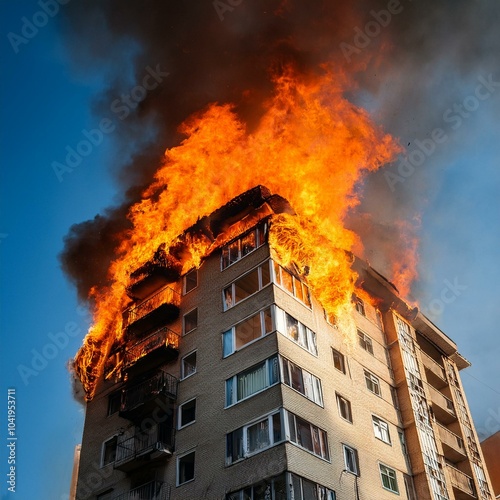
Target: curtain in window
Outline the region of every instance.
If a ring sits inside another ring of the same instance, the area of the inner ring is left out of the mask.
[[[238,401],[255,393],[265,388],[266,386],[266,376],[265,363],[264,363],[249,372],[238,375],[238,390],[237,397]]]

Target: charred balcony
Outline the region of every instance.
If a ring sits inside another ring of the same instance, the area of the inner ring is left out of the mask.
[[[158,462],[171,457],[174,447],[174,433],[172,423],[172,418],[168,421],[154,426],[146,432],[137,432],[132,436],[126,437],[117,442],[116,456],[114,464],[114,468],[124,472],[130,472],[144,466],[151,466]],[[151,498],[140,496],[136,498]]]
[[[151,414],[157,407],[165,413],[169,411],[169,404],[176,400],[178,382],[177,378],[163,370],[160,370],[153,375],[138,383],[132,385],[123,389],[121,397],[120,416],[131,420],[135,420],[145,414]]]
[[[130,341],[126,346],[124,356],[123,368],[126,370],[136,365],[145,365],[147,360],[151,365],[157,362],[167,363],[177,358],[179,347],[179,335],[175,332],[164,326],[153,329],[146,333],[146,335],[139,340]]]
[[[124,326],[129,334],[139,334],[160,324],[174,321],[178,316],[181,297],[179,293],[170,286],[165,286],[146,299],[139,303],[125,310],[123,317]]]
[[[477,498],[476,493],[474,482],[472,478],[463,472],[458,469],[447,463],[446,466],[450,477],[456,500],[471,500]]]
[[[130,490],[127,492],[112,497],[112,500],[135,500],[139,499],[144,500],[170,500],[170,485],[164,482],[158,481],[152,481]]]

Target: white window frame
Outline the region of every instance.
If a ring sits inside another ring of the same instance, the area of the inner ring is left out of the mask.
[[[182,335],[186,335],[192,332],[198,328],[198,309],[199,308],[195,307],[183,315],[182,320]],[[190,329],[191,330],[186,330],[185,321],[186,316],[194,312],[195,310],[196,312],[196,326]]]
[[[101,468],[106,467],[113,464],[116,460],[116,455],[118,444],[118,434],[113,434],[115,435],[111,436],[103,441],[101,447],[101,457],[100,464]],[[104,462],[105,456],[106,444],[113,440],[117,441],[116,442],[115,447],[115,459],[105,464]]]
[[[362,331],[358,329],[357,331],[358,339],[358,343],[361,348],[373,356],[374,356],[373,343],[373,339],[365,333]]]
[[[317,377],[297,364],[284,357],[280,356],[280,374],[282,383],[309,400],[322,407],[324,406],[323,400],[321,379]],[[293,365],[300,370],[303,383],[304,392],[302,392],[292,386],[292,375],[291,371],[292,369],[291,365]],[[312,394],[306,390],[306,382],[303,374],[310,378]],[[285,370],[287,370],[290,384],[285,383]]]
[[[258,341],[275,331],[276,326],[274,307],[268,306],[248,316],[234,325],[230,328],[222,333],[222,357],[226,358],[237,352]],[[236,327],[258,315],[260,315],[261,335],[238,348],[236,348]],[[231,334],[231,338],[232,351],[226,354],[224,352],[224,342],[227,334]],[[266,310],[270,310],[271,320],[272,323],[270,332],[266,332],[265,314]]]
[[[305,350],[314,356],[318,358],[318,353],[316,333],[303,324],[290,314],[277,306],[274,306],[274,322],[275,328],[279,333]],[[297,321],[299,332],[299,339],[301,336],[307,341],[307,346],[304,345],[287,333],[287,324],[286,313],[296,321]]]
[[[330,457],[331,457],[329,446],[327,431],[313,424],[304,418],[299,416],[294,413],[284,409],[284,419],[286,431],[286,439],[301,449],[306,451],[323,460],[329,462],[331,461]],[[321,449],[321,432],[324,438],[323,445],[326,455],[318,454],[314,450],[311,450],[303,446],[299,443],[298,434],[297,419],[299,419],[310,425],[311,436],[313,436],[315,428],[318,432],[318,436],[320,440],[319,444]],[[290,427],[290,418],[292,418],[294,427],[293,434],[296,438],[296,440],[292,440],[292,433]]]
[[[280,383],[281,379],[281,372],[278,364],[278,372],[276,381],[272,382],[270,378],[270,374],[272,369],[272,363],[274,362],[278,363],[278,355],[276,354],[261,362],[256,364],[251,367],[236,374],[225,381],[225,407],[228,408],[237,404],[265,391],[271,387]],[[238,381],[240,376],[248,373],[255,369],[256,370],[264,364],[265,366],[265,386],[261,389],[243,398],[238,400]],[[231,386],[231,401],[228,405],[228,396],[229,386]]]
[[[257,224],[257,225],[252,228],[226,244],[221,248],[221,258],[220,262],[221,270],[222,272],[241,260],[248,255],[252,254],[252,253],[265,244],[265,240],[268,228],[267,222]],[[226,248],[234,244],[237,243],[238,247],[238,256],[236,260],[224,266],[224,252]],[[242,248],[242,241],[250,232],[254,232],[256,245],[254,249],[247,253],[243,255]]]
[[[336,393],[336,398],[339,415],[342,419],[351,424],[353,424],[352,406],[350,401],[339,393]],[[342,401],[346,403],[345,405],[348,410],[348,418],[342,415],[342,411],[341,406]]]
[[[379,397],[382,397],[382,393],[381,388],[380,379],[373,374],[367,370],[365,368],[364,372],[365,384],[368,390]],[[371,389],[370,388],[368,384],[368,380],[369,379],[371,384],[375,387],[378,387],[378,392],[375,391]]]
[[[223,310],[226,311],[232,308],[248,299],[272,283],[271,259],[267,259],[266,261],[260,264],[249,271],[243,274],[222,289],[222,294]],[[254,292],[243,299],[237,302],[235,301],[236,297],[236,284],[240,279],[244,278],[248,275],[257,270],[258,276],[258,289]],[[269,274],[269,282],[263,285],[263,279],[262,268],[267,265],[268,266]],[[230,288],[230,304],[226,295],[227,288]]]
[[[346,374],[346,359],[345,355],[338,350],[332,347],[332,351],[333,365],[336,370],[344,374]],[[335,359],[337,353],[339,355],[338,356],[341,361],[342,369],[340,369],[336,366],[335,365]]]
[[[387,444],[391,445],[392,444],[390,436],[389,424],[384,420],[380,418],[375,415],[372,415],[372,421],[374,434],[376,438],[382,441]]]
[[[343,450],[343,454],[345,469],[347,472],[358,476],[360,475],[358,457],[358,453],[356,449],[346,444],[342,444]],[[354,470],[349,469],[349,464],[347,458],[347,453],[349,453],[351,457],[352,455]]]
[[[396,470],[384,464],[379,462],[379,470],[382,487],[386,490],[399,495],[400,494],[399,490],[399,486],[397,478],[397,474]],[[385,486],[383,479],[384,476],[388,478],[390,483],[392,479],[395,483],[395,488]],[[391,471],[394,475],[392,478],[390,475]],[[385,471],[382,470],[385,469]]]
[[[298,278],[292,273],[279,264],[276,260],[271,260],[271,264],[272,280],[274,284],[284,291],[289,295],[293,297],[309,309],[312,309],[312,304],[310,291],[308,285]],[[291,291],[283,285],[283,272],[289,275],[292,281],[292,285],[293,291]],[[297,283],[300,285],[302,293],[301,294],[302,296],[306,295],[307,299],[306,301],[302,300],[297,294]],[[278,269],[279,277],[276,270]]]
[[[199,284],[199,280],[198,269],[194,268],[185,273],[183,277],[183,284],[182,288],[183,292],[183,296],[198,288]],[[188,290],[187,289],[187,276],[195,272],[196,278],[196,285],[192,288]]]
[[[196,398],[189,399],[191,400],[186,401],[180,405],[179,405],[177,414],[178,416],[178,427],[177,427],[179,430],[189,426],[195,423],[196,421],[196,406],[197,408]],[[194,419],[183,425],[182,422],[182,408],[186,405],[193,402],[194,400],[195,404],[195,414]]]
[[[188,483],[194,481],[196,476],[195,477],[196,458],[195,449],[192,449],[182,454],[177,456],[176,465],[176,486],[180,486]],[[180,465],[181,459],[192,454],[194,454],[194,463],[193,478],[189,479],[186,481],[180,482]]]
[[[196,349],[192,351],[183,356],[181,360],[181,380],[184,380],[190,377],[196,373],[197,373],[197,349]],[[184,360],[195,353],[196,355],[196,365],[194,371],[186,375],[184,371]]]

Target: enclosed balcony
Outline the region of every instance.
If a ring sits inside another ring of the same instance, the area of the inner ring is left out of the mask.
[[[166,327],[161,327],[153,330],[144,337],[139,340],[129,342],[126,347],[124,357],[124,369],[128,369],[134,365],[139,363],[143,364],[146,360],[150,360],[152,364],[155,360],[161,360],[165,362],[171,361],[178,356],[179,342],[179,335],[173,331]]]
[[[463,460],[467,458],[464,442],[462,438],[441,424],[437,423],[438,430],[438,434],[442,444],[445,457],[449,460],[454,462],[458,462]]]
[[[425,352],[421,351],[422,356],[422,360],[424,365],[427,381],[431,384],[437,389],[441,389],[447,385],[448,385],[444,368],[437,362]]]
[[[450,477],[456,500],[468,500],[475,499],[476,497],[475,487],[473,479],[468,475],[449,464],[446,464]]]
[[[117,442],[116,456],[114,464],[114,468],[125,472],[129,472],[145,465],[151,466],[156,462],[166,459],[172,455],[174,439],[173,432],[172,419],[170,418],[168,422],[156,425],[146,432],[137,432],[133,436],[125,437]]]
[[[428,386],[429,391],[431,397],[432,407],[434,414],[439,421],[445,424],[449,424],[455,421],[457,418],[452,400],[445,396],[438,390],[431,386]]]
[[[166,401],[176,401],[178,380],[172,375],[162,370],[152,376],[141,382],[134,384],[123,389],[121,398],[120,415],[121,416],[130,420],[134,420],[144,414],[151,414],[156,407],[161,407],[166,408]]]
[[[152,481],[130,490],[127,492],[112,497],[112,500],[170,500],[170,485],[160,481]]]
[[[169,286],[165,286],[149,297],[138,304],[126,309],[123,315],[123,324],[129,334],[138,334],[159,325],[174,321],[179,316],[179,308],[181,296],[178,292]]]

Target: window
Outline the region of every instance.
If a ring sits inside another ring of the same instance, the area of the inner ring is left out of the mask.
[[[179,406],[178,417],[178,427],[179,429],[188,425],[195,422],[196,410],[196,399],[193,399]]]
[[[114,436],[103,443],[102,448],[102,453],[101,466],[105,466],[114,462],[116,458],[117,440],[117,436]]]
[[[373,348],[372,339],[368,336],[359,330],[358,331],[358,341],[360,346],[366,351],[373,355]]]
[[[184,294],[186,294],[198,286],[198,269],[194,269],[185,274],[183,282]]]
[[[354,300],[356,309],[361,315],[366,316],[365,312],[365,308],[364,303],[359,297],[355,297]]]
[[[391,444],[389,429],[389,427],[387,423],[376,416],[372,415],[373,426],[375,437],[383,441],[388,444]]]
[[[332,348],[333,360],[334,367],[338,370],[345,374],[346,373],[345,364],[345,359],[343,354],[342,354],[338,351]]]
[[[177,485],[181,485],[194,479],[195,453],[194,451],[177,458]]]
[[[311,306],[310,296],[308,287],[303,282],[277,263],[273,261],[274,273],[274,282],[300,301],[308,307],[310,308]]]
[[[226,495],[226,500],[287,500],[287,485],[285,472],[277,477],[266,479],[237,491],[230,493]]]
[[[196,372],[197,352],[195,351],[182,358],[181,369],[181,379],[184,379],[190,376]]]
[[[380,473],[383,487],[388,490],[395,493],[399,493],[396,474],[395,470],[386,466],[382,464],[379,464]]]
[[[290,412],[286,412],[288,416],[288,423],[289,437],[290,441],[318,456],[327,460],[329,460],[329,454],[327,437],[327,433],[314,425]]]
[[[121,391],[118,391],[114,392],[108,396],[108,406],[107,415],[109,416],[119,411],[120,410],[121,402]]]
[[[396,409],[399,409],[399,404],[396,387],[390,386],[391,397],[392,399],[393,404]]]
[[[260,338],[273,331],[273,324],[271,312],[271,308],[268,308],[239,323],[227,331],[223,333],[223,357],[226,357],[251,342]]]
[[[226,380],[226,407],[234,404],[259,392],[279,382],[279,376],[278,357],[274,356],[259,364]]]
[[[412,477],[406,474],[403,474],[404,479],[405,489],[408,500],[417,500],[416,496],[413,482]]]
[[[342,418],[350,422],[351,424],[353,421],[352,414],[351,405],[350,401],[349,401],[342,396],[336,392],[336,396],[339,413]]]
[[[183,334],[185,334],[189,333],[195,329],[197,328],[198,320],[198,309],[196,308],[191,311],[187,313],[183,316]]]
[[[270,263],[268,260],[266,263],[256,268],[238,279],[223,290],[223,302],[224,310],[227,310],[246,298],[252,295],[270,283]]]
[[[323,407],[321,383],[320,379],[311,374],[292,362],[285,358],[281,358],[282,379],[283,383],[296,390],[310,400]]]
[[[292,473],[290,473],[290,479],[288,482],[290,486],[291,492],[290,498],[297,500],[336,500],[335,491],[329,489]]]
[[[222,248],[221,265],[222,270],[233,264],[264,244],[265,240],[265,235],[267,231],[267,223],[259,224],[259,225],[247,233],[229,243]]]
[[[317,356],[316,334],[304,325],[283,310],[275,306],[276,320],[276,329],[281,333],[314,355]]]
[[[381,396],[381,392],[380,383],[379,379],[376,376],[369,372],[365,370],[364,373],[366,385],[368,389],[369,390],[373,393],[379,396]]]
[[[283,440],[281,412],[277,412],[267,416],[254,423],[249,424],[238,429],[226,435],[226,462],[229,465],[243,458],[262,451]]]
[[[359,472],[358,457],[357,450],[346,445],[343,445],[343,450],[345,466],[346,471],[354,474],[359,476]]]

